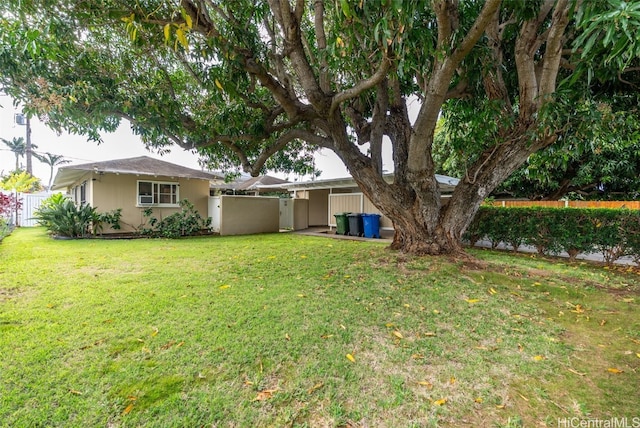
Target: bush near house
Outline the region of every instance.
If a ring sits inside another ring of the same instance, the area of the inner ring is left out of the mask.
[[[79,238],[86,238],[101,233],[106,223],[114,229],[120,229],[120,209],[107,213],[98,213],[95,207],[85,204],[76,205],[73,201],[61,194],[55,194],[45,200],[40,207],[34,214],[39,224],[47,228],[51,235],[60,237]]]
[[[521,244],[534,246],[540,254],[556,254],[565,251],[573,261],[579,253],[602,252],[606,264],[611,264],[621,257],[627,255],[633,257],[635,262],[640,263],[640,211],[635,210],[576,208],[561,209],[540,207],[509,208],[482,207],[465,235],[472,245],[481,239],[489,240],[494,249],[501,242],[511,245],[515,252]]]
[[[148,225],[140,229],[140,234],[151,237],[176,238],[197,235],[210,228],[210,218],[203,218],[190,202],[186,199],[179,202],[181,210],[160,220],[154,216],[152,208],[146,209],[143,213],[148,220]]]

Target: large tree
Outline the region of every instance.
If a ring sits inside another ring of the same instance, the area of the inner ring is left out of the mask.
[[[30,112],[46,117],[52,127],[82,133],[99,140],[98,130],[113,130],[124,117],[148,145],[162,148],[174,143],[188,150],[196,149],[214,167],[238,165],[255,176],[265,169],[307,169],[314,149],[329,148],[339,156],[366,195],[393,223],[396,231],[392,247],[416,253],[460,253],[460,239],[484,198],[535,152],[557,141],[563,130],[555,110],[570,109],[573,102],[557,90],[560,76],[570,78],[572,67],[560,68],[572,55],[571,43],[582,30],[576,25],[575,12],[585,13],[580,3],[570,0],[505,1],[409,0],[354,1],[254,0],[217,1],[203,0],[97,1],[10,0],[4,3],[0,78],[11,94],[25,102]],[[435,176],[437,167],[433,158],[434,131],[442,107],[457,100],[471,102],[486,125],[466,144],[475,153],[449,202],[443,203]],[[382,178],[382,147],[387,138],[392,146],[395,178],[390,185]],[[413,96],[421,100],[417,118],[411,122],[406,101]],[[586,13],[593,15],[602,10],[590,8]]]

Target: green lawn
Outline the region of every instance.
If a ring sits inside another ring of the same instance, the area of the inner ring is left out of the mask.
[[[413,258],[389,251],[381,244],[283,234],[240,237],[207,237],[178,240],[94,240],[60,241],[49,239],[43,229],[19,229],[0,243],[0,426],[129,427],[223,427],[290,426],[329,427],[532,426],[557,426],[558,418],[640,417],[640,277],[635,273],[487,251],[472,251],[487,267],[479,270],[444,258]]]

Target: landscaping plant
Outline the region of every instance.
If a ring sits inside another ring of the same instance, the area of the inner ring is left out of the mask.
[[[195,208],[192,203],[185,199],[179,202],[181,210],[162,219],[159,219],[153,215],[153,208],[148,208],[143,211],[143,215],[147,218],[148,226],[141,227],[141,234],[152,237],[175,238],[197,235],[209,229],[211,220],[210,218],[203,218]]]
[[[514,248],[521,243],[533,246],[537,249],[539,254],[549,254],[556,255],[564,251],[569,255],[570,260],[574,260],[577,255],[598,252],[602,253],[606,264],[611,265],[622,256],[630,256],[636,260],[640,260],[640,212],[626,209],[562,208],[528,207],[497,207],[483,206],[465,235],[472,245],[480,239],[489,240],[493,249],[501,243],[511,244]]]
[[[98,213],[96,208],[84,203],[77,205],[70,199],[59,193],[51,196],[44,201],[34,215],[40,225],[44,226],[48,230],[51,235],[59,237],[80,238],[85,238],[96,235],[102,231],[105,223],[110,225],[114,229],[120,229],[119,221],[121,214],[121,210],[119,209],[109,213]]]

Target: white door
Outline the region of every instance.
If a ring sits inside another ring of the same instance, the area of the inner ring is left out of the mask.
[[[213,232],[218,233],[220,232],[221,220],[221,205],[222,201],[220,196],[209,197],[209,216],[211,219],[211,228]]]

